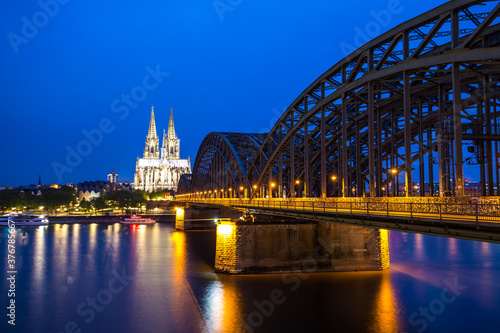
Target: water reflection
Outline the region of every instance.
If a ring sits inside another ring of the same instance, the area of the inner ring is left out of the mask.
[[[374,324],[372,327],[373,332],[400,332],[401,330],[399,320],[400,322],[399,313],[400,305],[394,292],[391,282],[391,275],[390,270],[381,271],[381,279],[378,293],[376,295],[375,303],[373,308],[372,315]]]
[[[229,277],[226,279],[222,279],[224,282],[217,280],[212,282],[207,289],[205,298],[207,325],[210,332],[236,332],[240,324],[237,319],[242,317],[241,295],[238,290],[233,277]]]
[[[32,301],[29,308],[35,313],[43,310],[44,291],[46,290],[44,284],[45,279],[47,262],[46,235],[48,226],[38,226],[35,231],[33,244],[34,250],[33,257],[31,262],[33,267],[31,276],[32,286],[29,291],[30,298]]]
[[[448,247],[447,245],[448,252],[448,256],[451,260],[455,260],[457,259],[458,251],[457,242],[458,240],[454,238],[449,238],[447,239]]]
[[[185,327],[193,325],[199,330],[206,331],[207,323],[200,305],[186,276],[187,256],[186,237],[184,232],[180,232],[174,231],[171,236],[171,240],[174,248],[173,269],[173,281],[174,298],[176,302],[174,305],[174,318],[177,327]],[[190,324],[185,323],[187,318],[189,318]]]
[[[480,253],[486,257],[490,257],[492,252],[491,251],[491,243],[483,242],[476,242],[479,244],[480,248]],[[489,266],[493,263],[489,262],[485,262],[486,266]]]
[[[50,259],[52,264],[52,272],[53,278],[55,282],[63,292],[67,292],[67,282],[68,260],[68,248],[69,226],[68,224],[62,224],[55,227],[54,230],[54,236],[52,244],[52,258]],[[65,274],[60,274],[64,272]]]
[[[414,245],[415,257],[420,260],[424,260],[426,256],[423,241],[423,235],[421,234],[415,234]]]
[[[67,320],[75,320],[84,332],[234,332],[242,329],[251,314],[260,311],[255,304],[269,299],[270,292],[275,289],[283,291],[287,301],[276,306],[269,317],[262,315],[263,323],[253,331],[306,331],[413,332],[417,329],[409,324],[408,317],[422,307],[429,307],[434,299],[439,298],[447,280],[455,281],[467,287],[453,304],[446,304],[446,310],[433,323],[429,322],[428,332],[449,331],[475,331],[474,318],[482,318],[479,331],[492,331],[500,325],[500,319],[496,314],[500,306],[500,246],[496,244],[473,242],[413,234],[390,233],[391,269],[381,272],[327,273],[304,274],[296,291],[278,275],[230,276],[213,273],[213,260],[215,233],[203,232],[174,232],[171,225],[136,226],[84,224],[66,225],[59,224],[26,229],[28,242],[19,248],[20,264],[17,299],[20,317],[27,319],[19,322],[18,332],[61,332]],[[78,304],[98,295],[101,290],[106,289],[114,272],[124,271],[132,277],[122,292],[113,295],[113,301],[96,314],[95,322],[87,324],[75,311]],[[0,262],[1,270],[6,271],[5,260]],[[5,331],[0,322],[0,332]]]

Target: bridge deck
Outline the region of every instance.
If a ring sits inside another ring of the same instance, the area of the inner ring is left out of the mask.
[[[467,204],[445,203],[421,203],[340,201],[320,200],[285,200],[279,199],[269,200],[209,199],[195,200],[181,200],[193,204],[223,206],[252,212],[326,222],[332,222],[388,229],[467,239],[500,243],[500,204]]]

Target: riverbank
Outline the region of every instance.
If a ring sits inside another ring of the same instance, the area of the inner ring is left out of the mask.
[[[69,215],[63,216],[48,216],[49,220],[49,224],[69,224],[82,223],[86,224],[95,223],[101,223],[106,224],[119,223],[122,218],[130,217],[130,215]],[[141,216],[153,219],[158,223],[175,223],[175,215],[168,214],[141,214]]]

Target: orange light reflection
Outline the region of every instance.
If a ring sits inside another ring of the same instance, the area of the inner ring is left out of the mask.
[[[399,311],[399,305],[391,285],[390,276],[390,271],[381,272],[382,278],[379,291],[376,296],[375,305],[372,314],[374,323],[373,332],[400,332]]]
[[[212,282],[207,292],[208,306],[206,315],[208,327],[210,332],[235,332],[239,330],[241,324],[237,319],[242,317],[242,311],[241,298],[234,280],[234,277],[230,276],[218,276],[221,280]]]

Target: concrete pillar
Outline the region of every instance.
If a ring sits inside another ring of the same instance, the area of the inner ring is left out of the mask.
[[[185,211],[184,208],[180,207],[178,208],[176,208],[176,216],[175,229],[178,230],[184,230]]]
[[[242,211],[221,208],[213,209],[215,208],[192,207],[185,208],[176,208],[176,222],[175,226],[176,230],[200,230],[215,229],[215,221],[222,219],[239,219],[243,215]]]
[[[259,224],[238,220],[217,222],[217,231],[215,267],[216,272],[234,274],[249,274],[279,272],[289,272],[299,270],[310,272],[329,271],[371,271],[389,268],[389,256],[388,233],[384,230],[322,222],[306,222],[289,224],[285,222]]]

